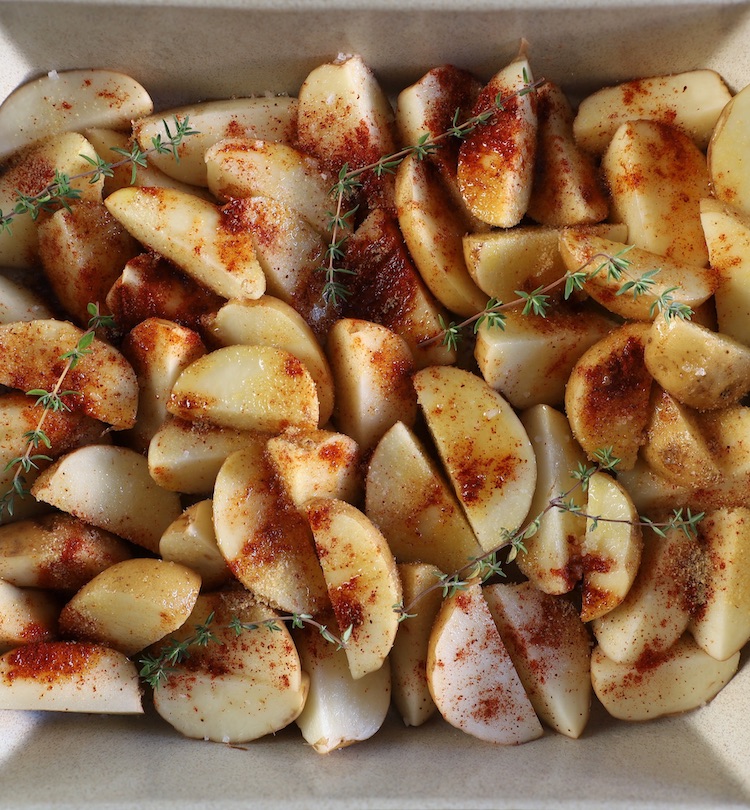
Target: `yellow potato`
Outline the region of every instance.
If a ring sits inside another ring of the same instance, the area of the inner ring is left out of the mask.
[[[50,641],[58,636],[57,622],[60,611],[59,599],[47,591],[30,588],[20,588],[0,579],[0,652],[5,652],[20,645]]]
[[[715,126],[708,149],[708,163],[712,186],[715,196],[720,200],[733,206],[746,214],[750,214],[750,185],[747,168],[747,152],[750,139],[748,132],[748,121],[750,117],[750,91],[745,87],[726,104]]]

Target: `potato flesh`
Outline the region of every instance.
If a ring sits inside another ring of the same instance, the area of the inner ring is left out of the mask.
[[[0,652],[4,652],[18,646],[35,642],[45,642],[56,638],[58,634],[56,627],[60,606],[57,599],[47,591],[28,588],[20,588],[0,579]]]
[[[746,215],[750,214],[750,183],[747,177],[747,152],[750,141],[748,135],[748,120],[750,116],[750,94],[746,88],[737,93],[724,108],[712,135],[708,151],[708,162],[712,185],[716,197],[738,209]]]

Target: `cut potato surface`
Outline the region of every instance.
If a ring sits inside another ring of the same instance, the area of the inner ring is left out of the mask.
[[[45,642],[58,638],[57,621],[60,609],[60,602],[53,594],[47,591],[30,588],[20,588],[0,579],[0,652],[4,652],[17,646],[34,642]]]
[[[724,107],[712,135],[708,151],[708,162],[712,187],[717,198],[733,206],[746,214],[750,214],[750,181],[748,177],[748,147],[750,143],[748,132],[748,122],[750,118],[750,93],[745,87]]]

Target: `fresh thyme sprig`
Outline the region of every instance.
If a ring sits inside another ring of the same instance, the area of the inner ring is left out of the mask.
[[[190,647],[206,647],[211,643],[221,643],[219,638],[211,629],[215,619],[215,615],[212,611],[203,623],[196,626],[193,634],[183,639],[172,639],[163,647],[157,655],[142,655],[139,660],[141,667],[139,673],[141,678],[154,689],[167,682],[179,663],[190,657]],[[238,616],[233,616],[224,628],[233,631],[238,636],[245,632],[253,632],[263,629],[273,632],[279,632],[285,622],[293,628],[302,628],[307,625],[315,627],[326,641],[336,645],[337,649],[344,649],[352,636],[353,626],[349,626],[339,637],[330,631],[327,626],[316,621],[309,613],[294,613],[270,618],[259,622],[243,622]]]
[[[51,212],[60,208],[70,208],[70,203],[80,198],[81,190],[72,186],[75,180],[88,178],[91,185],[97,182],[103,177],[112,177],[116,169],[128,165],[132,167],[130,183],[135,183],[138,167],[146,167],[148,157],[153,154],[170,154],[179,161],[178,147],[187,136],[199,133],[190,126],[189,117],[181,119],[175,115],[171,129],[167,120],[162,121],[165,131],[166,139],[159,133],[151,139],[151,147],[143,150],[136,141],[129,149],[113,147],[111,151],[123,156],[120,160],[110,163],[99,156],[92,158],[86,155],[80,156],[91,165],[91,169],[71,176],[56,170],[53,181],[35,195],[27,195],[17,190],[15,206],[8,212],[0,211],[0,233],[11,230],[11,224],[17,217],[29,214],[35,221],[42,212]]]
[[[437,136],[430,138],[428,134],[421,136],[417,143],[406,147],[361,167],[351,168],[345,163],[340,169],[337,182],[329,192],[334,200],[334,212],[330,214],[329,228],[330,238],[325,257],[325,265],[320,268],[326,277],[323,293],[324,302],[335,305],[346,300],[348,293],[346,285],[337,279],[342,274],[352,274],[351,270],[341,267],[340,263],[344,257],[344,249],[351,220],[356,212],[356,207],[344,212],[345,202],[362,184],[359,178],[370,171],[377,177],[394,173],[403,160],[414,154],[418,160],[423,160],[442,146],[445,141],[453,138],[464,139],[479,127],[489,124],[497,113],[503,111],[511,100],[527,95],[546,83],[544,78],[532,82],[524,71],[523,84],[519,89],[505,96],[497,95],[490,108],[460,123],[460,108],[453,115],[451,126]]]
[[[102,327],[110,327],[114,325],[113,316],[101,314],[98,303],[88,303],[87,310],[90,316],[86,330],[81,336],[74,347],[59,357],[66,363],[51,390],[33,389],[26,392],[28,396],[36,397],[36,405],[42,408],[36,427],[22,435],[27,443],[23,453],[9,461],[4,468],[5,473],[15,468],[14,474],[8,488],[0,497],[0,518],[6,511],[9,516],[13,516],[16,499],[25,497],[29,494],[26,476],[34,469],[39,469],[40,462],[53,460],[48,454],[35,452],[42,446],[49,450],[52,446],[51,441],[43,428],[49,413],[71,411],[64,398],[78,392],[62,389],[69,372],[74,369],[83,358],[90,353],[96,330]]]

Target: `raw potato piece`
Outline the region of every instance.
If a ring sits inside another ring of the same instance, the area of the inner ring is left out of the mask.
[[[583,581],[581,618],[587,622],[604,615],[621,603],[629,592],[639,568],[643,543],[638,514],[629,495],[620,484],[604,472],[596,472],[589,480],[586,513],[592,517],[587,518],[586,532],[582,546]]]
[[[536,460],[526,432],[509,404],[479,377],[454,367],[431,367],[418,372],[413,378],[420,406],[457,495],[480,544],[487,551],[494,549],[501,540],[503,529],[512,532],[521,525],[529,510],[536,482]]]
[[[542,737],[542,728],[501,638],[478,583],[474,583],[445,600],[435,622],[430,638],[427,662],[427,675],[430,691],[440,713],[452,725],[484,741],[502,744],[519,744]]]
[[[465,265],[462,238],[469,226],[466,216],[452,201],[438,174],[437,167],[410,154],[399,166],[396,177],[396,204],[400,229],[420,275],[435,297],[452,312],[468,317],[485,308],[487,297],[473,282]]]
[[[315,552],[309,528],[283,490],[282,484],[274,474],[262,444],[240,450],[229,456],[216,479],[213,502],[214,527],[218,546],[234,576],[259,599],[286,612],[315,614],[327,604],[326,586]]]
[[[595,154],[602,154],[618,127],[628,121],[647,119],[673,125],[688,133],[699,148],[705,150],[722,110],[731,98],[731,94],[719,74],[710,70],[696,70],[677,74],[637,79],[601,89],[581,101],[574,124],[575,137],[580,146]]]
[[[0,274],[0,325],[21,321],[30,321],[44,319],[50,319],[54,317],[52,312],[40,296],[23,286]]]
[[[335,420],[340,430],[353,438],[364,451],[373,448],[388,429],[399,420],[411,426],[415,422],[417,413],[416,395],[411,380],[414,364],[408,345],[403,338],[383,326],[359,319],[342,319],[336,323],[329,334],[328,353],[334,378],[337,398]]]
[[[608,203],[601,189],[593,161],[577,145],[573,135],[573,111],[563,91],[556,85],[548,81],[536,90],[538,121],[538,139],[531,196],[527,211],[529,217],[539,223],[552,226],[578,225],[595,223],[606,219],[608,212]]]
[[[81,588],[64,608],[60,616],[60,630],[63,635],[81,640],[98,642],[131,656],[177,629],[186,621],[195,604],[201,584],[200,576],[186,566],[162,560],[138,558],[118,563],[106,569]]]
[[[48,74],[21,86],[5,99],[0,108],[0,163],[13,152],[44,138],[72,130],[79,131],[88,127],[107,127],[128,130],[133,120],[153,112],[153,104],[146,90],[137,82],[125,74],[103,70],[70,70]]]
[[[690,626],[690,630],[697,644],[712,657],[721,661],[729,659],[750,640],[750,569],[747,564],[750,553],[750,509],[738,507],[731,509],[723,509],[710,513],[698,526],[701,545],[708,557],[705,576],[699,587],[704,587],[704,603],[694,613]]]
[[[555,730],[569,737],[579,738],[588,722],[591,696],[590,669],[590,639],[587,631],[571,602],[541,592],[528,582],[516,585],[500,584],[488,586],[483,593],[502,640],[510,656],[537,715]]]
[[[133,134],[143,150],[152,147],[152,138],[160,135],[165,138],[164,122],[173,129],[172,123],[176,117],[180,121],[188,120],[190,128],[197,131],[183,140],[178,149],[179,161],[171,154],[150,154],[149,162],[171,177],[184,183],[201,186],[208,186],[205,154],[208,149],[220,140],[231,137],[258,138],[269,141],[291,142],[296,131],[297,99],[288,96],[254,98],[237,98],[204,102],[198,104],[172,109],[134,121]]]
[[[308,678],[302,671],[298,654],[288,631],[282,621],[277,621],[275,633],[263,628],[244,631],[239,635],[228,625],[235,619],[247,624],[258,624],[275,618],[277,614],[267,607],[256,604],[248,594],[238,591],[199,597],[191,616],[181,630],[171,638],[178,640],[191,636],[198,625],[206,625],[216,638],[204,647],[193,646],[186,661],[176,666],[166,682],[157,687],[154,693],[155,708],[162,717],[185,736],[232,744],[248,742],[279,730],[295,720],[303,708],[308,690]]]
[[[109,566],[130,558],[132,554],[128,545],[115,536],[64,513],[58,513],[18,522],[0,529],[0,578],[19,587],[40,587],[72,591],[76,591]]]
[[[61,398],[70,408],[107,423],[119,430],[132,427],[135,421],[138,395],[138,388],[135,374],[125,358],[115,349],[105,342],[95,339],[89,348],[89,352],[66,375],[63,388],[75,393],[63,394]],[[0,326],[0,384],[26,391],[33,389],[53,390],[66,364],[60,356],[75,348],[85,332],[69,323],[55,320],[44,320],[17,323]]]
[[[660,657],[649,656],[641,662],[618,664],[608,659],[598,647],[592,654],[592,682],[595,693],[609,713],[616,718],[632,721],[646,720],[691,710],[702,706],[716,696],[735,674],[739,663],[739,652],[722,662],[717,661],[701,650],[691,638],[683,636],[673,647]]]
[[[573,273],[585,266],[590,274],[609,257],[623,256],[629,263],[626,274],[617,279],[610,277],[606,268],[588,278],[585,285],[585,291],[600,304],[621,317],[634,320],[651,320],[663,314],[657,302],[661,296],[667,295],[671,301],[686,305],[693,310],[709,299],[716,286],[715,273],[711,270],[679,262],[632,246],[573,229],[562,232],[560,239],[560,251],[568,271]],[[655,272],[652,283],[645,292],[635,294],[629,291],[622,292],[624,284]]]
[[[619,459],[618,470],[629,470],[635,465],[639,447],[646,441],[646,429],[650,415],[650,394],[652,379],[644,361],[645,349],[650,332],[649,324],[630,323],[614,331],[583,354],[570,375],[565,394],[565,407],[573,434],[590,459],[599,450],[612,447],[613,455]]]
[[[640,248],[686,263],[704,267],[709,260],[700,220],[700,200],[711,194],[705,156],[685,133],[667,124],[641,120],[624,123],[614,135],[602,160],[602,170],[611,195],[611,219],[628,225],[628,240]]]
[[[550,498],[562,493],[570,493],[568,499],[584,508],[585,496],[572,474],[586,459],[573,437],[564,414],[546,405],[538,405],[524,412],[520,417],[534,450],[537,462],[537,483],[529,513],[535,516],[541,514],[548,506]],[[581,576],[580,550],[585,530],[585,519],[568,510],[552,509],[542,517],[537,533],[525,542],[527,551],[515,557],[519,568],[539,590],[549,594],[559,595],[570,592]]]
[[[442,573],[436,566],[420,563],[406,563],[398,566],[403,589],[403,601],[405,607],[411,615],[399,624],[397,635],[390,655],[393,701],[406,726],[417,726],[423,724],[435,713],[437,708],[430,694],[427,678],[427,659],[431,630],[443,600],[441,589],[428,590],[436,585]],[[407,607],[418,597],[418,602],[412,610]]]
[[[322,498],[308,502],[306,509],[327,588],[339,628],[349,636],[345,648],[352,677],[358,679],[379,669],[386,660],[394,641],[398,624],[398,615],[393,606],[401,602],[401,585],[395,561],[384,537],[361,511],[341,500]]]
[[[125,714],[143,714],[137,667],[121,653],[96,644],[77,642],[48,642],[22,646],[0,657],[0,709],[26,710],[67,711],[82,713]]]
[[[140,243],[177,264],[184,272],[217,294],[227,298],[259,298],[265,290],[265,278],[258,262],[252,240],[248,233],[237,227],[233,217],[232,204],[222,208],[198,197],[172,189],[127,187],[114,192],[105,201],[107,208]]]
[[[21,645],[48,641],[58,637],[57,623],[60,607],[58,599],[47,591],[28,588],[20,588],[0,579],[0,653]]]
[[[312,330],[294,308],[280,299],[265,295],[254,301],[228,301],[214,317],[204,319],[203,328],[223,346],[238,344],[271,346],[288,351],[300,360],[309,371],[316,384],[320,409],[319,422],[321,426],[327,423],[333,411],[334,396],[333,381],[329,364]]]
[[[397,561],[430,563],[447,572],[459,570],[483,553],[458,501],[443,476],[437,465],[407,426],[399,421],[384,435],[373,452],[368,467],[366,483],[366,514],[383,532]]]
[[[734,405],[750,391],[750,348],[733,339],[686,320],[675,318],[668,320],[662,318],[656,320],[651,328],[644,355],[646,366],[657,382],[676,399],[688,406],[700,410],[712,410]]]
[[[167,407],[169,412],[183,419],[208,422],[221,427],[277,433],[289,427],[316,428],[319,420],[319,404],[314,381],[302,362],[287,351],[265,346],[241,346],[237,345],[219,349],[195,361],[182,372],[175,383]]]
[[[324,754],[370,738],[381,728],[389,709],[391,693],[391,676],[388,664],[356,680],[352,676],[345,651],[324,638],[316,628],[309,627],[294,636],[304,672],[310,677],[310,687],[304,709],[296,720],[304,739],[319,753]]]
[[[733,206],[745,214],[750,216],[750,174],[748,170],[748,150],[750,143],[748,124],[750,120],[750,90],[744,88],[725,106],[713,132],[708,150],[708,163],[712,186],[715,196],[720,200]]]
[[[459,150],[458,175],[459,186],[469,209],[479,219],[492,225],[507,228],[517,225],[525,213],[529,203],[533,178],[537,131],[536,97],[534,93],[519,94],[533,79],[529,61],[522,55],[492,78],[488,85],[482,90],[471,114],[476,115],[492,109],[497,97],[504,100],[503,109],[497,111],[489,122],[478,128],[464,139]]]
[[[39,476],[32,489],[32,494],[37,498],[94,525],[118,535],[157,553],[160,537],[169,524],[179,516],[181,509],[178,495],[158,487],[150,476],[146,459],[134,451],[119,447],[92,445],[74,451],[61,458]]]
[[[159,541],[159,554],[165,560],[182,564],[196,572],[201,577],[201,587],[206,590],[212,590],[220,587],[232,579],[232,575],[218,547],[214,530],[212,500],[203,500],[190,506],[166,530]]]

